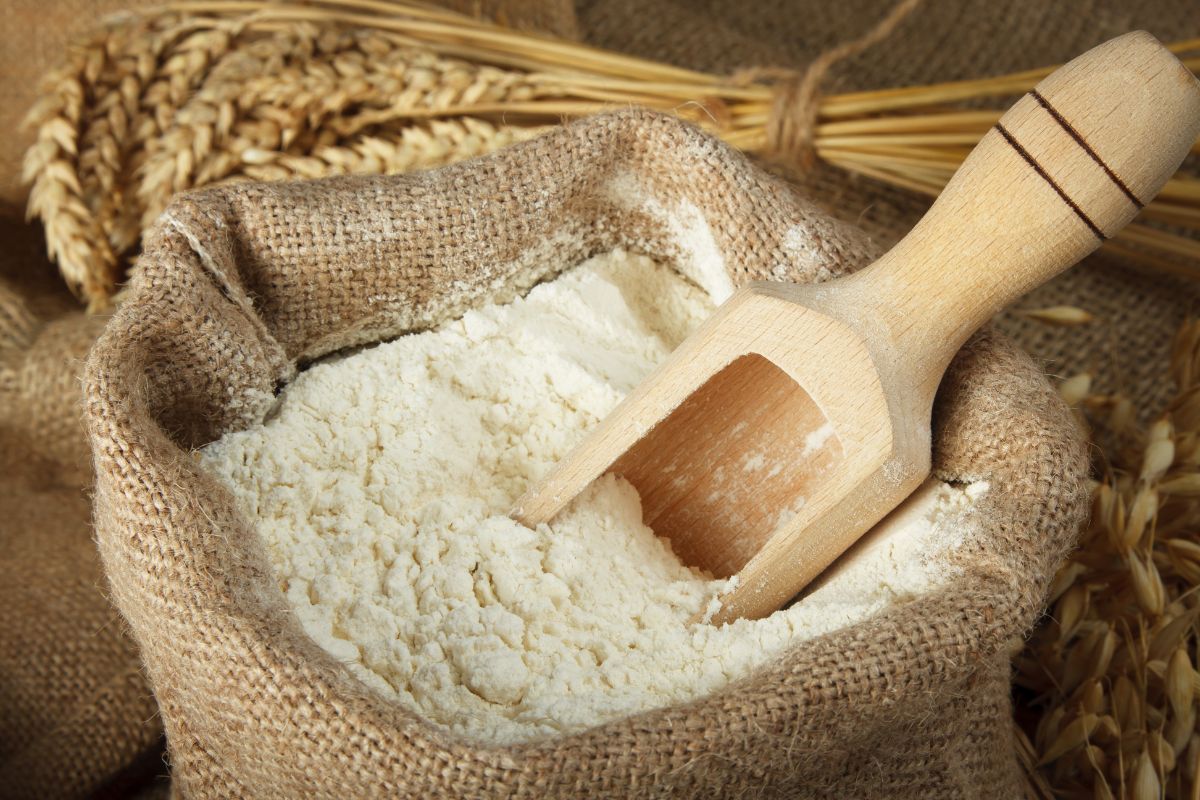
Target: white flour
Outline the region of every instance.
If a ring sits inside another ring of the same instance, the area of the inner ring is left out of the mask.
[[[933,482],[859,544],[803,601],[766,619],[717,628],[684,624],[696,611],[716,609],[715,597],[729,582],[708,580],[679,563],[667,544],[642,525],[637,491],[612,475],[602,478],[551,525],[530,531],[503,516],[526,487],[558,460],[713,308],[707,295],[666,268],[619,251],[591,261],[511,304],[480,309],[453,323],[310,368],[286,389],[277,414],[260,426],[225,437],[204,450],[203,461],[229,486],[265,541],[281,587],[308,634],[362,680],[437,723],[476,740],[510,743],[593,726],[606,720],[702,696],[748,673],[787,646],[863,619],[892,603],[927,590],[949,576],[942,556],[962,539],[966,511],[983,486],[958,489]]]

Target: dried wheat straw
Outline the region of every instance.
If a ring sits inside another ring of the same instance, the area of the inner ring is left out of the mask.
[[[38,135],[25,160],[25,178],[32,183],[28,214],[44,221],[50,253],[71,286],[95,308],[107,305],[138,246],[140,235],[176,192],[225,180],[305,178],[333,174],[421,169],[476,155],[527,137],[561,121],[632,103],[669,111],[699,123],[734,146],[764,154],[778,71],[757,70],[764,82],[697,72],[494,25],[424,5],[374,0],[315,0],[306,4],[253,0],[190,0],[119,17],[71,50],[66,65],[48,78],[44,98],[29,115]],[[821,97],[813,147],[818,156],[849,171],[933,197],[1000,112],[954,108],[956,102],[1025,92],[1052,67],[992,78]],[[1150,267],[1193,276],[1200,249],[1194,237],[1143,224],[1128,228],[1111,248]],[[1200,226],[1200,180],[1180,176],[1144,211],[1145,219],[1190,233]],[[1200,48],[1193,40],[1174,47],[1180,54]]]

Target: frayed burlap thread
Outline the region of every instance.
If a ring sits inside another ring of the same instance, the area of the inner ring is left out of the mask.
[[[465,744],[370,690],[304,635],[274,580],[261,543],[227,491],[193,459],[192,449],[264,418],[277,390],[307,359],[437,325],[473,306],[513,297],[586,257],[619,246],[648,253],[703,281],[698,245],[717,255],[735,284],[757,279],[824,280],[869,261],[876,252],[860,235],[824,216],[729,148],[676,119],[634,111],[590,119],[489,157],[424,174],[220,188],[181,197],[152,234],[129,296],[93,350],[87,366],[87,425],[96,461],[96,533],[113,595],[140,646],[166,728],[178,797],[881,797],[1016,797],[1020,780],[1009,727],[1007,647],[1034,622],[1049,579],[1085,516],[1085,455],[1075,421],[1030,360],[991,331],[975,336],[952,365],[935,410],[936,470],[946,480],[988,480],[992,488],[978,508],[982,525],[959,550],[961,573],[944,588],[837,633],[792,648],[746,679],[691,704],[652,711],[577,734],[504,748]]]

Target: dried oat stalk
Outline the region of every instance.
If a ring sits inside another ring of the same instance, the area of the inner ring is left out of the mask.
[[[1195,590],[1200,583],[1200,320],[1186,323],[1175,338],[1170,374],[1178,391],[1164,415],[1146,427],[1137,425],[1133,405],[1125,397],[1092,395],[1085,375],[1065,380],[1062,393],[1094,428],[1094,438],[1109,440],[1102,479],[1095,484],[1093,518],[1079,549],[1053,580],[1049,620],[1035,632],[1016,661],[1016,683],[1037,715],[1029,730],[1039,779],[1059,796],[1151,798],[1195,797],[1200,788],[1200,734],[1197,729],[1200,597]]]

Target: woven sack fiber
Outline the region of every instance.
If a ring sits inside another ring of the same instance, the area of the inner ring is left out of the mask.
[[[91,478],[81,421],[79,374],[85,353],[105,321],[76,312],[45,323],[26,303],[23,295],[0,279],[0,721],[0,796],[15,798],[82,797],[122,781],[122,773],[161,738],[154,699],[141,674],[135,646],[116,610],[104,600],[104,577],[91,535],[87,485]]]
[[[631,111],[594,118],[494,155],[429,173],[209,189],[177,199],[153,231],[130,295],[97,343],[86,368],[86,416],[96,467],[95,513],[99,546],[114,598],[139,643],[167,731],[175,791],[184,797],[731,797],[736,796],[895,797],[1016,796],[1020,778],[1011,742],[1008,651],[1036,617],[1048,581],[1085,515],[1085,459],[1079,429],[1032,361],[992,331],[975,335],[953,363],[935,409],[935,470],[946,480],[987,480],[992,487],[977,508],[982,524],[959,551],[963,572],[944,588],[851,627],[790,649],[751,676],[692,704],[653,711],[576,734],[509,747],[485,747],[459,741],[361,684],[301,631],[274,579],[262,545],[226,489],[200,468],[191,450],[264,418],[279,388],[305,362],[332,351],[428,328],[487,302],[507,299],[594,254],[620,246],[651,254],[704,284],[696,249],[718,253],[735,284],[755,279],[824,280],[868,261],[873,254],[863,238],[825,217],[738,154],[686,124],[651,113]]]

